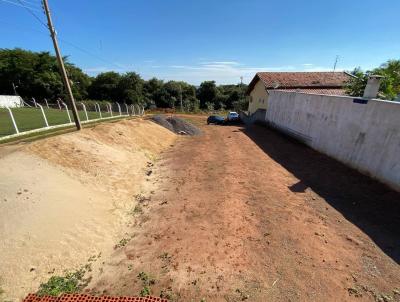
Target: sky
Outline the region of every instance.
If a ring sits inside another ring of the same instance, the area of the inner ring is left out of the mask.
[[[134,70],[146,79],[155,77],[166,80],[182,80],[197,85],[206,80],[214,80],[219,84],[235,84],[240,82],[240,77],[247,84],[258,71],[331,71],[338,55],[337,70],[351,70],[358,66],[367,71],[390,59],[400,59],[400,27],[398,19],[400,0],[276,0],[103,0],[49,0],[63,56],[69,56],[69,60],[90,75],[113,70],[122,73]],[[46,21],[39,0],[0,0],[0,48],[20,48],[54,53],[48,31],[42,23]],[[39,20],[33,16],[20,3],[29,7]]]

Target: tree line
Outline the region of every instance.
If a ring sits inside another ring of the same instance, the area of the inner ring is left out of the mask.
[[[68,61],[68,57],[64,57],[66,68],[75,98],[79,101],[89,100],[117,102],[142,105],[148,108],[182,108],[186,111],[195,111],[201,109],[247,109],[247,104],[245,100],[245,93],[247,86],[243,84],[233,85],[218,85],[213,81],[205,81],[198,87],[182,81],[165,81],[155,78],[144,80],[136,72],[129,72],[122,74],[115,72],[107,72],[101,73],[94,77],[89,76],[72,63]],[[55,57],[48,52],[34,52],[16,48],[17,49],[0,49],[0,95],[12,95],[17,94],[26,99],[34,97],[38,100],[48,99],[54,101],[58,98],[66,99],[65,93]]]
[[[379,91],[378,98],[389,100],[394,100],[400,96],[400,60],[390,60],[380,65],[380,67],[368,71],[364,71],[360,68],[356,68],[351,72],[355,77],[348,82],[346,89],[347,93],[352,96],[362,96],[367,83],[369,75],[379,75],[383,76],[380,86]]]

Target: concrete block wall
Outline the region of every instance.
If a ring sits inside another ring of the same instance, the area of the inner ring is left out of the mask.
[[[272,126],[300,140],[314,149],[326,154],[400,191],[400,103],[395,102],[338,96],[316,95],[292,92],[270,91],[269,104],[266,114],[266,122]]]

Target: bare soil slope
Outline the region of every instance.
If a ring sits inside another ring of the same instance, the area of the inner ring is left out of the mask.
[[[135,224],[130,231],[133,239],[124,246],[118,248],[97,276],[93,279],[88,292],[121,295],[136,295],[143,290],[179,301],[400,301],[399,232],[399,194],[322,155],[286,139],[267,129],[258,127],[248,130],[238,127],[203,126],[203,136],[182,138],[158,164],[151,177],[152,183],[160,188],[148,194],[148,198],[141,201],[142,210],[135,215]]]
[[[0,300],[10,301],[20,301],[27,293],[36,291],[40,283],[45,281],[54,274],[62,274],[65,269],[72,270],[86,264],[90,257],[101,255],[102,262],[113,252],[113,247],[123,238],[132,221],[131,213],[137,202],[136,195],[146,188],[146,170],[157,158],[160,152],[170,146],[176,139],[176,135],[152,122],[143,120],[126,120],[114,123],[104,123],[83,131],[54,137],[24,145],[8,147],[0,147],[0,272],[0,289],[5,292],[0,295]]]

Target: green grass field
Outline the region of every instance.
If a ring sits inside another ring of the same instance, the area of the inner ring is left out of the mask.
[[[20,132],[22,132],[44,127],[46,126],[42,113],[40,109],[32,108],[13,108],[12,111],[17,125]],[[47,119],[49,126],[52,126],[69,123],[68,115],[65,109],[61,111],[57,109],[44,109]],[[0,137],[15,134],[15,131],[8,110],[0,107]],[[98,112],[87,111],[89,120],[97,119],[100,117]],[[86,117],[84,111],[79,111],[79,116],[82,121],[86,121]],[[110,113],[102,112],[102,117],[110,117]],[[73,116],[70,110],[70,116],[73,121]],[[113,115],[117,115],[120,113],[114,112]]]

